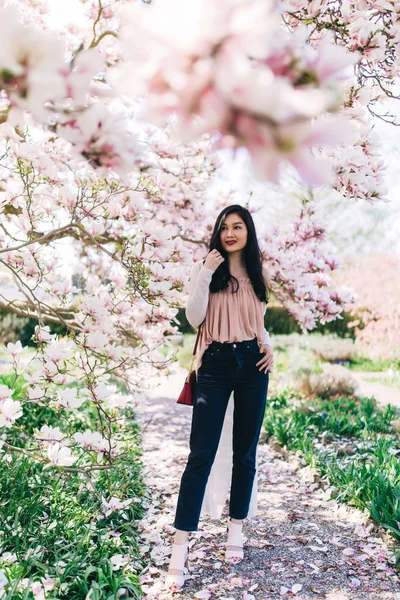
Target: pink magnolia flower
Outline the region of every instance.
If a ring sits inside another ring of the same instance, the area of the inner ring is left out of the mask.
[[[45,391],[39,386],[28,387],[28,396],[30,400],[36,400],[44,397]]]
[[[22,346],[21,342],[18,340],[15,344],[10,342],[6,346],[7,350],[13,356],[14,360],[18,354],[22,352],[23,349]]]
[[[298,32],[290,36],[280,27],[278,14],[271,3],[259,0],[215,3],[197,1],[189,6],[181,0],[176,0],[167,8],[161,2],[146,12],[135,6],[125,16],[122,32],[122,43],[127,55],[132,58],[129,69],[135,68],[136,78],[142,85],[142,91],[149,92],[147,116],[155,122],[165,121],[172,113],[177,116],[181,136],[187,140],[207,132],[220,131],[219,147],[247,147],[256,165],[256,174],[276,182],[280,161],[287,157],[282,155],[284,129],[310,128],[310,119],[337,108],[342,95],[338,82],[344,70],[354,62],[342,47],[332,50],[329,44],[322,45],[319,55]],[[309,135],[302,137],[301,145],[291,140],[298,154],[291,160],[299,165],[298,172],[306,177],[306,182],[315,184],[326,180],[321,176],[322,166],[312,167],[309,152],[312,145],[319,142]],[[166,11],[173,26],[165,30]],[[124,82],[133,80],[127,76],[127,71],[121,71]],[[175,29],[179,29],[179,35],[174,34]]]
[[[122,174],[131,171],[135,156],[139,151],[135,136],[127,131],[125,115],[121,113],[112,113],[102,103],[96,103],[82,113],[59,124],[57,128],[57,133],[70,142],[82,156],[88,160],[92,167],[105,175],[109,169]]]
[[[76,442],[86,448],[102,452],[107,449],[108,445],[108,441],[98,432],[94,432],[87,430],[82,433],[77,433],[73,436]]]
[[[123,510],[129,506],[132,502],[132,499],[122,501],[118,498],[113,496],[107,501],[102,497],[102,507],[104,514],[106,517],[118,510]]]
[[[3,7],[1,11],[0,28],[0,36],[2,40],[0,55],[1,88],[6,89],[13,105],[19,108],[30,110],[38,120],[42,122],[47,120],[49,114],[44,105],[46,101],[64,99],[66,90],[64,77],[60,74],[65,64],[61,41],[54,36],[23,26],[20,21],[16,9],[12,7]]]
[[[46,360],[50,361],[56,364],[63,361],[70,359],[73,355],[73,344],[71,341],[61,340],[54,340],[49,343],[46,347],[44,354]]]

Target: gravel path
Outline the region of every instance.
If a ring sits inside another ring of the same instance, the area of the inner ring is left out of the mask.
[[[360,512],[329,501],[329,491],[320,489],[313,481],[313,473],[307,468],[299,469],[298,465],[290,464],[268,446],[259,442],[259,469],[258,516],[245,522],[245,559],[239,565],[228,565],[222,561],[226,533],[227,505],[221,521],[202,517],[198,532],[190,534],[191,543],[189,576],[183,589],[174,596],[181,599],[207,598],[223,600],[270,600],[285,598],[328,600],[400,600],[400,581],[388,556],[387,547]],[[147,600],[170,598],[161,586],[167,570],[174,530],[172,526],[179,483],[189,449],[188,444],[192,408],[177,405],[175,401],[185,375],[177,366],[173,377],[162,379],[160,387],[144,398],[137,410],[138,421],[144,428],[142,432],[143,458],[149,492],[146,517],[139,524],[141,535],[141,551],[151,558],[151,564],[141,579]]]

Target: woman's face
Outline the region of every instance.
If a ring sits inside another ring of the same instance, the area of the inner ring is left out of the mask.
[[[230,213],[223,221],[220,231],[220,238],[223,249],[229,253],[237,252],[243,250],[246,245],[248,235],[245,223],[239,215],[235,213]]]

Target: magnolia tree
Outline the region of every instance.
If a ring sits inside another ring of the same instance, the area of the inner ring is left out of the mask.
[[[361,258],[346,267],[340,275],[340,279],[345,282],[350,282],[357,295],[357,299],[352,308],[352,313],[355,318],[353,323],[357,339],[361,342],[367,344],[370,352],[375,356],[399,359],[400,333],[400,310],[398,300],[400,292],[400,262],[394,257],[387,254],[380,254]]]
[[[16,400],[11,385],[0,386],[0,421],[3,450],[23,452],[37,461],[87,473],[112,467],[124,455],[124,406],[135,405],[150,376],[170,363],[168,336],[177,330],[176,312],[184,301],[184,284],[189,264],[205,255],[216,214],[233,199],[230,192],[214,197],[210,184],[219,167],[218,149],[248,148],[253,171],[261,179],[277,182],[281,164],[289,164],[307,185],[331,185],[348,197],[376,201],[383,197],[382,164],[366,118],[367,107],[379,97],[374,86],[366,89],[369,79],[353,76],[365,58],[339,36],[324,35],[323,28],[299,27],[301,19],[265,0],[183,1],[145,3],[111,2],[104,8],[101,2],[87,2],[85,23],[52,33],[44,2],[16,2],[0,11],[0,79],[2,90],[0,263],[12,276],[19,295],[11,300],[0,296],[0,307],[39,320],[35,331],[36,355],[28,365],[21,364],[21,343],[7,345],[16,377],[26,380],[24,396]],[[263,256],[271,271],[273,292],[305,329],[338,317],[352,296],[348,288],[335,286],[331,276],[337,265],[325,238],[325,225],[316,220],[312,195],[306,195],[298,218],[290,227],[268,230],[265,223],[257,223]],[[61,425],[44,425],[30,437],[18,423],[34,405],[50,408]],[[88,405],[95,409],[97,428],[78,433],[80,414]],[[79,285],[73,285],[65,273],[66,251],[79,272]],[[49,323],[63,323],[68,334],[60,338],[50,333]],[[113,377],[125,380],[132,394],[122,395],[113,384]],[[303,21],[312,9],[312,3],[300,7]],[[383,72],[383,82],[391,78],[388,71]],[[167,341],[167,354],[159,351]],[[41,32],[33,24],[41,21]],[[107,511],[112,500],[104,500]]]

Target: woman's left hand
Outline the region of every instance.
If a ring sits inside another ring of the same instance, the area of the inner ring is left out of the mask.
[[[264,357],[255,365],[259,367],[260,372],[265,369],[265,374],[268,371],[272,372],[274,363],[272,349],[270,345],[266,344],[262,344],[260,347],[260,353],[264,353]]]

